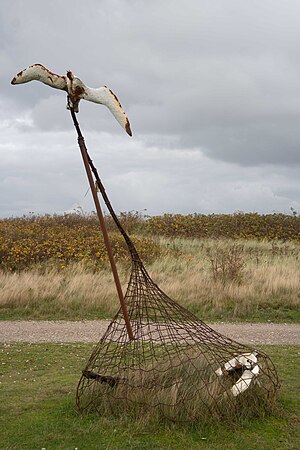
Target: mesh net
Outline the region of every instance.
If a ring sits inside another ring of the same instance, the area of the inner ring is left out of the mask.
[[[133,243],[123,228],[111,205],[92,161],[88,159],[102,196],[118,228],[126,241],[132,260],[132,269],[125,297],[126,304],[134,338],[129,339],[121,308],[117,313],[94,350],[83,372],[77,388],[77,405],[80,411],[95,411],[99,414],[133,412],[137,415],[151,413],[176,421],[192,421],[209,417],[228,417],[250,415],[263,411],[273,404],[279,384],[277,374],[272,362],[266,354],[232,340],[216,332],[197,317],[170,298],[154,283],[144,266]]]

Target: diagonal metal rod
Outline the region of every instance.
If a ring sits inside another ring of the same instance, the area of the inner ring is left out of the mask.
[[[115,262],[104,219],[101,207],[95,186],[89,163],[90,159],[88,154],[83,135],[82,134],[73,108],[70,106],[70,111],[73,121],[75,127],[77,132],[78,138],[78,144],[80,149],[91,190],[96,209],[100,224],[111,267],[120,303],[129,339],[132,340],[133,338],[133,333],[126,306]]]

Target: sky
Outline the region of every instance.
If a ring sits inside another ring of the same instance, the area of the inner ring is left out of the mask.
[[[90,154],[116,211],[137,211],[149,215],[168,213],[233,213],[237,211],[267,213],[300,211],[300,4],[298,0],[252,0],[247,2],[238,0],[71,0],[46,2],[33,0],[0,0],[0,217],[80,211],[89,212],[94,210],[70,114],[66,108],[66,94],[35,81],[25,84],[13,86],[9,83],[16,73],[34,63],[41,63],[54,72],[64,76],[69,68],[89,86],[96,87],[106,85],[116,93],[130,120],[133,135],[130,139],[105,106],[81,101],[78,118]]]

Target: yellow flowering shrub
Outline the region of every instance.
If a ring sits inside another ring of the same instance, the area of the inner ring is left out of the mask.
[[[39,216],[5,219],[0,220],[0,269],[11,271],[27,270],[36,267],[43,269],[55,267],[61,269],[70,264],[79,262],[92,269],[102,268],[108,266],[108,258],[98,220],[95,215],[68,214],[70,215]],[[144,262],[150,262],[162,255],[166,250],[147,236],[188,237],[204,239],[209,238],[251,239],[277,241],[291,241],[300,242],[300,216],[279,214],[260,215],[256,213],[215,214],[206,215],[200,214],[166,214],[161,216],[143,217],[138,212],[120,213],[120,219],[125,228],[130,234]],[[106,220],[113,251],[116,261],[128,263],[130,260],[125,242],[117,230],[111,218],[107,216]]]
[[[195,214],[184,215],[178,214],[165,214],[161,216],[155,216],[148,219],[146,225],[149,233],[163,235],[171,237],[218,238],[272,240],[281,240],[285,241],[289,240],[300,241],[300,217],[296,215],[275,214],[261,215],[254,213],[236,213],[234,214],[209,214],[211,215]]]
[[[0,219],[0,266],[1,270],[17,271],[30,269],[34,267],[45,268],[55,267],[61,269],[71,263],[78,262],[93,269],[102,268],[108,264],[108,258],[99,223],[94,216],[81,217],[74,215],[67,215],[63,216],[35,216],[12,219]],[[158,257],[163,250],[151,239],[144,237],[139,237],[133,239],[139,253],[144,261],[150,261]],[[115,232],[109,232],[110,240],[116,261],[130,261],[127,247],[121,235]]]

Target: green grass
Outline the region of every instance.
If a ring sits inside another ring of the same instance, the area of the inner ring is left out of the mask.
[[[56,299],[38,304],[34,303],[26,306],[14,307],[0,307],[0,322],[4,320],[68,320],[72,321],[85,320],[111,320],[119,307],[116,294],[114,299],[110,299],[114,306],[114,311],[108,311],[101,305],[94,305],[86,307],[79,301],[65,306]],[[240,314],[235,313],[235,305],[233,302],[225,308],[220,311],[216,311],[209,309],[207,304],[203,307],[195,302],[184,306],[203,321],[216,323],[220,322],[241,323],[265,323],[269,322],[278,323],[300,323],[300,309],[294,309],[280,306],[277,309],[271,306],[258,307],[254,307],[251,311]]]
[[[263,449],[300,449],[300,433],[299,420],[300,412],[299,391],[300,347],[296,346],[263,347],[272,357],[277,368],[282,385],[278,410],[275,415],[240,423],[230,424],[220,423],[213,425],[181,425],[169,423],[153,423],[144,426],[142,422],[134,422],[127,418],[99,417],[92,415],[79,416],[74,407],[76,386],[82,369],[92,349],[92,345],[82,344],[6,344],[1,347],[0,387],[1,403],[0,407],[1,449],[13,450],[40,449],[44,447],[48,450],[57,449],[61,450],[68,449],[88,450],[109,449],[196,449],[200,448],[218,450],[258,448]]]

